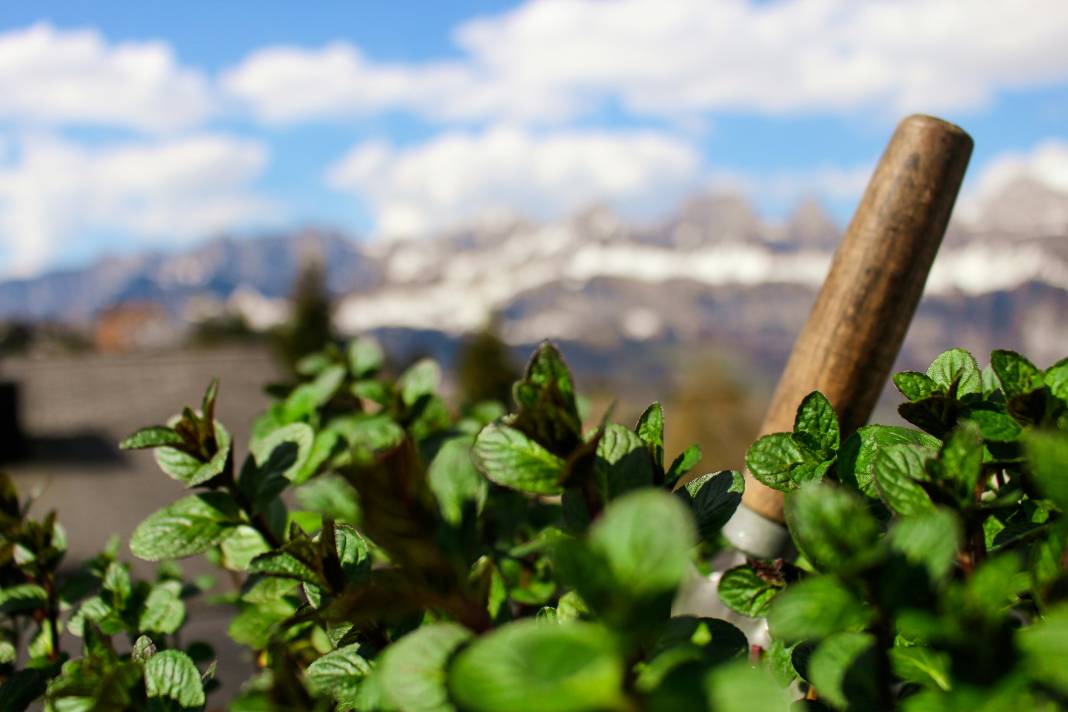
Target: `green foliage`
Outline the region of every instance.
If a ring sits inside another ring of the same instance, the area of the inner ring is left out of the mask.
[[[34,520],[7,477],[0,482],[0,709],[175,710],[215,708],[214,653],[202,643],[182,640],[191,598],[212,588],[212,582],[188,583],[172,560],[199,554],[224,571],[228,584],[211,599],[231,612],[228,634],[256,660],[257,674],[240,690],[225,691],[234,710],[550,710],[783,710],[804,694],[806,709],[1056,709],[1068,707],[1068,523],[1068,360],[1043,371],[1013,352],[996,351],[986,372],[963,350],[946,351],[927,370],[896,375],[908,427],[869,425],[843,439],[834,410],[819,392],[799,403],[792,432],[766,435],[750,447],[746,465],[760,481],[786,492],[785,513],[799,560],[744,561],[718,577],[719,601],[741,616],[767,617],[770,639],[752,638],[727,620],[671,615],[680,588],[706,570],[724,544],[720,532],[740,504],[745,479],[730,470],[690,476],[701,450],[664,453],[669,414],[654,402],[632,427],[604,418],[584,423],[571,373],[554,345],[540,345],[512,392],[515,408],[479,400],[454,414],[437,392],[443,375],[433,361],[419,361],[394,380],[383,375],[384,355],[373,341],[360,339],[303,356],[294,382],[270,389],[275,401],[254,421],[250,443],[235,444],[214,414],[218,387],[212,383],[198,407],[127,437],[122,447],[153,449],[162,471],[192,490],[142,521],[129,540],[134,556],[161,563],[154,578],[140,581],[112,547],[75,570],[61,568],[67,540],[53,513]],[[69,650],[63,633],[80,638],[80,651]]]
[[[835,466],[840,442],[840,431],[836,413],[827,399],[820,392],[813,392],[803,399],[797,410],[793,433],[775,433],[761,437],[750,447],[746,457],[746,464],[751,473],[763,484],[782,491],[792,491],[807,482],[821,480],[827,472]]]

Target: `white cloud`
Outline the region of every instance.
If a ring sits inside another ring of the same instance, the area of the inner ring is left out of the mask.
[[[367,60],[357,47],[339,41],[314,51],[291,47],[275,47],[256,51],[236,67],[222,74],[219,84],[230,94],[249,103],[261,119],[270,122],[294,121],[313,117],[364,114],[399,108],[420,111],[432,111],[434,106],[470,86],[470,77],[463,67],[445,64],[417,67],[373,63]]]
[[[1058,138],[1048,139],[1025,151],[1010,151],[997,155],[976,172],[974,180],[968,182],[955,212],[956,216],[976,228],[1024,236],[1060,235],[1068,224],[1068,142]]]
[[[341,116],[386,109],[405,109],[438,119],[557,120],[576,116],[606,101],[618,102],[632,112],[685,118],[695,113],[719,110],[757,111],[766,113],[846,111],[860,109],[946,111],[979,107],[1000,90],[1026,88],[1068,79],[1068,4],[1061,0],[987,0],[979,3],[968,0],[783,0],[759,3],[748,0],[616,0],[537,0],[503,14],[460,24],[453,35],[464,55],[455,61],[389,65],[367,59],[353,46],[339,42],[319,50],[280,47],[257,51],[223,78],[223,86],[265,119],[284,121]]]
[[[89,148],[54,137],[31,136],[16,142],[0,166],[0,263],[8,274],[31,274],[71,249],[90,232],[129,234],[140,244],[188,239],[252,222],[269,219],[272,207],[253,193],[248,185],[261,174],[268,158],[265,148],[256,142],[219,135],[205,134],[159,142],[144,142]]]
[[[633,216],[647,215],[664,208],[694,186],[700,175],[700,156],[690,145],[670,136],[653,132],[562,131],[542,137],[517,128],[497,127],[478,134],[444,133],[421,145],[401,149],[380,141],[357,145],[327,172],[329,186],[362,196],[375,215],[378,232],[388,236],[417,236],[487,216],[517,212],[528,217],[553,218],[602,200]]]
[[[169,45],[157,41],[110,44],[95,30],[64,31],[43,23],[0,34],[0,117],[28,123],[106,125],[154,131],[168,130],[193,125],[204,119],[212,108],[210,84],[200,73],[179,65]]]
[[[1007,152],[996,157],[986,164],[976,182],[975,193],[981,196],[992,196],[1015,182],[1022,180],[1030,180],[1053,190],[1068,193],[1068,142],[1060,139],[1048,139],[1027,152]]]

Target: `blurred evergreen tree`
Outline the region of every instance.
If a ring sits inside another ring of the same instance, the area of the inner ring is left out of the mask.
[[[484,400],[495,400],[507,406],[511,405],[511,386],[521,375],[507,346],[499,336],[499,320],[495,315],[482,330],[462,340],[457,356],[457,373],[459,392],[464,405],[473,405]]]
[[[303,356],[319,351],[336,339],[332,324],[332,306],[326,283],[324,266],[320,258],[305,259],[296,280],[290,298],[292,309],[290,322],[281,330],[279,348],[284,361],[292,368]]]

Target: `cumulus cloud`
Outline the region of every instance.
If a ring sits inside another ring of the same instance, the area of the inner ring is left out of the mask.
[[[1022,236],[1061,234],[1068,223],[1068,141],[1057,138],[1044,141],[1028,150],[1004,152],[994,157],[977,171],[974,179],[967,184],[955,214],[965,222],[989,230],[997,230]]]
[[[985,166],[976,182],[975,192],[982,196],[990,196],[1021,180],[1033,181],[1052,190],[1068,193],[1068,142],[1060,139],[1050,139],[1041,143],[1028,151],[1004,153],[994,158]]]
[[[682,117],[706,111],[821,112],[874,108],[935,111],[976,108],[1001,90],[1026,88],[1068,78],[1068,42],[1064,41],[1068,4],[1060,0],[990,0],[979,3],[962,0],[781,0],[769,3],[750,0],[616,0],[533,0],[512,11],[463,23],[453,32],[462,58],[445,62],[390,64],[367,59],[357,48],[341,42],[318,50],[280,47],[256,51],[223,78],[224,87],[265,119],[282,121],[341,116],[387,108],[410,110],[436,119],[565,120],[611,101],[639,114]]]
[[[29,274],[73,248],[90,233],[106,232],[133,235],[139,244],[194,238],[238,225],[268,219],[273,208],[253,193],[249,184],[260,175],[267,161],[267,150],[256,142],[222,135],[202,134],[172,140],[130,143],[89,148],[56,137],[32,136],[13,143],[0,163],[0,246],[6,273]]]
[[[359,49],[347,43],[338,42],[313,50],[290,47],[275,47],[256,51],[237,66],[223,73],[219,80],[223,90],[251,105],[260,119],[270,122],[286,122],[316,117],[364,114],[400,108],[416,111],[432,111],[434,106],[470,86],[471,77],[464,67],[447,63],[414,68],[401,64],[381,64],[368,61]]]
[[[359,48],[345,42],[336,42],[317,49],[290,47],[271,47],[254,52],[236,66],[222,73],[219,82],[222,92],[252,110],[257,118],[268,123],[287,123],[318,119],[335,119],[399,110],[443,121],[477,119],[520,119],[561,120],[574,116],[584,99],[565,95],[554,87],[511,84],[511,80],[493,76],[469,62],[452,61],[421,64],[381,63],[368,59]]]
[[[496,127],[480,133],[447,132],[415,147],[399,148],[384,142],[360,143],[328,171],[327,182],[333,188],[358,194],[373,211],[378,232],[387,236],[417,236],[487,216],[516,213],[535,218],[554,218],[601,200],[637,217],[663,209],[698,182],[701,158],[692,146],[669,135],[646,131],[562,131],[543,136],[513,127]]]
[[[180,66],[168,44],[156,41],[110,44],[95,30],[65,31],[43,23],[0,34],[0,118],[30,123],[107,125],[142,130],[159,131],[194,125],[211,111],[210,86],[206,78],[196,71]]]

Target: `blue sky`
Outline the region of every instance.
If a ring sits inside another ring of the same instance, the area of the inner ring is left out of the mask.
[[[84,262],[102,253],[180,246],[215,234],[318,224],[338,227],[364,238],[431,235],[438,230],[504,212],[550,220],[599,201],[635,220],[655,219],[695,190],[742,190],[770,218],[782,217],[804,195],[818,195],[841,222],[847,219],[874,161],[898,118],[914,110],[933,113],[963,125],[977,139],[965,202],[1023,175],[1068,191],[1068,3],[946,0],[769,0],[539,0],[515,2],[67,2],[0,5],[0,275],[22,275]]]

